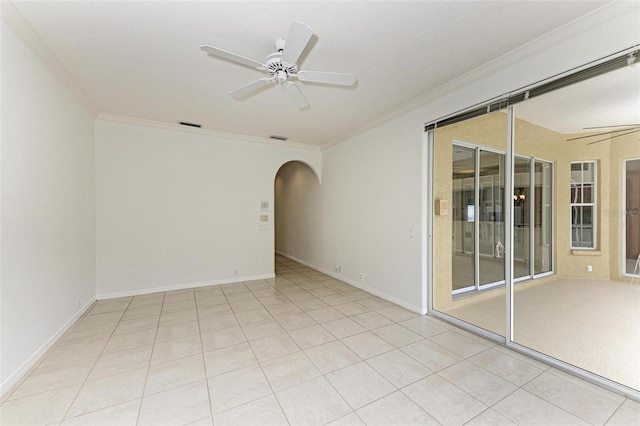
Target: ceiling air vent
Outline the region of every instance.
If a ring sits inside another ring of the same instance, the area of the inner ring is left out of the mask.
[[[289,139],[288,137],[275,135],[272,135],[268,137],[275,140],[284,141],[285,141]]]
[[[186,122],[180,121],[179,124],[185,126],[199,128],[203,127],[202,126],[201,124],[198,124]]]

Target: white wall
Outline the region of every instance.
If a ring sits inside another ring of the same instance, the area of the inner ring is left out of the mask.
[[[304,163],[294,161],[283,165],[278,172],[275,183],[275,241],[276,251],[287,256],[304,259],[311,264],[319,264],[321,259],[317,257],[322,251],[322,212],[320,194],[320,182],[314,171]]]
[[[425,310],[423,287],[426,278],[421,274],[426,254],[422,249],[423,220],[422,204],[426,189],[422,179],[430,172],[423,166],[423,125],[427,122],[528,85],[640,43],[640,16],[637,2],[624,2],[611,5],[494,61],[418,100],[390,117],[323,151],[321,195],[322,238],[312,245],[319,251],[298,257],[326,271],[332,271],[335,265],[342,265],[342,275],[346,280],[414,310]],[[359,281],[359,273],[364,273],[364,282]],[[410,229],[414,229],[414,238],[410,239]]]
[[[217,283],[247,280],[274,276],[274,244],[273,223],[274,179],[281,165],[292,160],[301,160],[320,170],[320,151],[251,141],[204,131],[190,131],[173,125],[155,126],[111,118],[95,120],[96,160],[97,298],[101,298]],[[261,201],[269,202],[268,231],[260,229]]]
[[[1,300],[0,389],[3,393],[25,373],[43,352],[93,299],[95,294],[95,221],[93,118],[68,88],[5,21],[3,8],[1,67],[2,148],[1,169]]]

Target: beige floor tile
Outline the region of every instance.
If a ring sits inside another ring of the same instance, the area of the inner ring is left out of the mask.
[[[127,309],[138,309],[156,306],[162,306],[164,299],[164,293],[155,293],[151,294],[139,296],[135,296],[129,305]]]
[[[423,317],[414,318],[400,322],[399,324],[413,332],[426,338],[434,336],[445,332],[449,330],[450,328],[432,321],[430,321],[428,317],[422,316]]]
[[[327,304],[331,306],[333,306],[345,303],[351,302],[351,300],[345,297],[340,294],[334,294],[336,295],[331,295],[319,297],[320,300]]]
[[[402,389],[402,392],[406,395],[440,423],[444,425],[461,425],[475,417],[488,407],[482,403],[439,376],[434,374]]]
[[[328,307],[312,310],[307,312],[308,315],[318,323],[325,323],[331,321],[337,320],[345,317],[346,316],[332,307],[326,306]]]
[[[357,414],[367,425],[372,426],[405,425],[432,425],[437,426],[440,424],[401,392],[395,392],[357,410]]]
[[[179,290],[169,291],[165,293],[164,304],[175,303],[185,301],[190,301],[194,300],[195,294],[193,289],[185,289]]]
[[[366,332],[341,339],[342,343],[348,347],[361,358],[366,359],[392,350],[395,348],[371,332],[367,331]]]
[[[134,309],[131,308],[127,309],[122,317],[122,320],[130,320],[148,317],[159,317],[162,307],[160,304]]]
[[[106,354],[102,354],[98,359],[89,375],[88,380],[94,380],[99,378],[113,375],[148,367],[151,357],[153,346],[146,346],[138,348]]]
[[[461,357],[449,351],[434,343],[427,340],[422,340],[403,347],[400,350],[413,358],[431,370],[436,372],[448,367],[462,360]]]
[[[327,424],[327,426],[361,426],[366,425],[354,411],[344,416]]]
[[[141,398],[148,369],[147,367],[136,370],[85,382],[68,412],[66,418],[74,417],[94,411],[116,405],[135,400]]]
[[[299,351],[300,349],[290,337],[286,334],[280,334],[251,341],[250,344],[259,362],[262,362]]]
[[[304,313],[288,313],[286,314],[278,314],[274,315],[274,319],[280,324],[282,328],[288,331],[294,330],[311,326],[317,323],[311,317]]]
[[[394,322],[390,320],[375,312],[367,312],[349,317],[360,325],[368,330],[373,330],[382,327],[394,324]]]
[[[469,362],[462,361],[440,371],[439,374],[447,380],[485,404],[491,406],[503,398],[517,389],[517,386]]]
[[[582,419],[592,424],[604,424],[609,418],[618,408],[620,403],[598,394],[548,372],[544,372],[523,386],[524,389],[533,394],[548,401]]]
[[[625,406],[621,406],[611,417],[606,424],[608,426],[623,426],[636,425],[640,424],[640,412]]]
[[[313,347],[304,351],[320,371],[321,371],[325,374],[330,372],[356,363],[362,360],[347,347],[342,343],[338,341],[332,342]]]
[[[274,319],[269,312],[265,308],[261,307],[259,308],[246,311],[238,312],[235,314],[238,321],[241,325],[258,322],[267,321],[271,321]]]
[[[198,319],[197,314],[197,310],[194,308],[187,310],[183,310],[175,312],[169,312],[171,313],[164,312],[160,315],[159,326],[165,326],[178,323],[193,321]]]
[[[285,426],[289,425],[283,412],[274,396],[272,395],[253,401],[227,411],[219,413],[214,416],[214,421],[216,426],[245,426],[250,425],[273,426]]]
[[[322,425],[342,417],[352,411],[349,406],[323,376],[309,381],[277,393],[276,396],[290,424],[295,425]]]
[[[157,364],[201,353],[203,351],[200,336],[199,335],[157,343],[154,345],[153,352],[151,359],[151,365]]]
[[[271,306],[287,303],[291,302],[289,301],[291,300],[282,295],[273,295],[271,296],[263,296],[257,298],[264,307]]]
[[[273,315],[287,314],[298,313],[303,312],[297,305],[292,302],[289,303],[285,303],[266,307],[267,310]]]
[[[146,317],[133,320],[121,321],[120,322],[114,331],[114,335],[129,333],[142,330],[153,328],[157,328],[158,326],[159,317]]]
[[[219,295],[214,295],[206,297],[196,297],[196,304],[198,308],[210,306],[224,305],[228,304],[226,297],[221,294]]]
[[[355,411],[359,408],[395,391],[397,389],[367,364],[362,362],[328,373],[326,377],[333,386]]]
[[[100,314],[88,315],[81,318],[73,325],[72,329],[85,326],[93,326],[101,324],[111,324],[116,323],[122,319],[123,319],[123,313],[119,312],[112,312]]]
[[[210,351],[204,353],[204,357],[207,376],[213,376],[246,367],[257,365],[257,360],[251,348],[247,342],[227,347]]]
[[[229,303],[233,311],[236,312],[240,312],[260,308],[264,306],[256,299],[251,300],[245,300],[230,302]]]
[[[141,399],[106,408],[65,420],[61,424],[61,426],[112,426],[116,425],[121,426],[135,426],[137,422]]]
[[[153,345],[156,337],[156,329],[146,329],[130,333],[115,335],[110,338],[102,353],[104,354],[136,348],[144,346]]]
[[[340,312],[346,316],[351,316],[360,314],[365,313],[370,311],[370,309],[365,307],[354,301],[352,301],[342,304],[334,305],[334,309]]]
[[[315,325],[313,326],[295,330],[289,332],[289,335],[301,349],[306,349],[326,343],[330,342],[335,340],[334,336],[319,325]]]
[[[162,307],[161,312],[163,314],[173,313],[183,311],[192,310],[196,309],[195,299],[186,300],[175,302],[167,302],[166,300]]]
[[[127,298],[122,298],[106,300],[100,300],[95,303],[92,308],[88,311],[87,315],[92,315],[111,312],[118,312],[116,311],[124,312],[131,301],[133,297],[125,297]]]
[[[186,426],[213,426],[213,417],[209,416],[202,419],[187,424]]]
[[[494,426],[515,426],[515,423],[514,423],[494,410],[489,408],[464,425],[467,426],[485,426],[489,425]]]
[[[95,362],[93,359],[85,359],[66,364],[57,365],[35,369],[13,393],[9,396],[8,400],[21,398],[39,393],[83,383],[88,376]]]
[[[419,335],[398,324],[393,324],[377,329],[372,332],[397,348],[422,340],[423,338]]]
[[[490,348],[469,358],[468,361],[518,386],[522,386],[535,377],[542,373],[542,371],[530,364],[507,355],[493,348]]]
[[[407,320],[420,317],[419,314],[410,311],[405,309],[398,306],[392,306],[382,309],[378,309],[377,312],[389,319],[396,322],[406,321]]]
[[[563,371],[556,368],[550,367],[545,371],[548,373],[561,378],[586,390],[593,392],[613,401],[621,404],[625,402],[625,397],[619,394],[592,383],[589,382],[578,377]],[[640,402],[635,402],[637,409],[640,410]],[[630,400],[626,400],[630,404]]]
[[[198,318],[201,319],[213,317],[221,315],[229,314],[233,312],[230,305],[226,304],[222,304],[216,305],[199,307],[197,308]]]
[[[168,325],[166,326],[158,327],[155,342],[161,342],[173,340],[190,336],[198,335],[200,332],[200,327],[198,321],[188,321],[190,322],[185,322]]]
[[[376,310],[381,309],[392,306],[394,306],[392,303],[377,297],[373,297],[373,298],[364,299],[358,302],[362,305],[372,310]]]
[[[285,332],[279,324],[274,320],[268,320],[266,321],[256,322],[243,325],[241,327],[248,341],[250,341],[273,335],[280,334]]]
[[[560,408],[530,393],[523,389],[519,389],[508,396],[494,406],[493,409],[510,420],[519,425],[561,425],[565,426],[576,425],[588,425],[588,423]]]
[[[175,388],[162,392],[147,396],[143,398],[137,426],[149,425],[178,425],[187,424],[210,416],[210,407],[206,381],[203,380],[198,382]]]
[[[257,290],[252,290],[252,294],[253,293],[255,297],[260,298],[258,299],[269,297],[282,297],[282,295],[279,291],[272,287],[268,287],[270,288],[266,288]],[[288,303],[288,298],[287,301]]]
[[[298,352],[268,361],[261,364],[263,371],[269,382],[272,388],[276,392],[288,388],[320,376],[321,373],[308,358],[303,352]]]
[[[417,381],[432,374],[432,371],[427,368],[404,353],[398,350],[394,350],[377,356],[367,359],[367,363],[396,387],[401,388]]]
[[[76,384],[67,387],[61,388],[7,401],[0,407],[0,424],[5,425],[27,425],[54,424],[60,422],[64,417],[67,410],[72,403],[82,384]]]
[[[462,357],[467,358],[483,351],[489,347],[489,344],[480,343],[455,331],[449,331],[429,338],[429,340]]]
[[[324,328],[337,338],[340,339],[367,331],[361,326],[349,318],[343,318],[338,320],[332,321],[322,324]]]
[[[241,292],[237,292],[225,295],[229,303],[248,300],[257,300],[253,293],[251,292],[247,289],[247,291]]]
[[[309,299],[297,301],[295,303],[298,307],[309,314],[309,311],[321,309],[329,307],[330,306],[316,298],[312,298],[314,299]]]
[[[145,387],[144,396],[168,390],[177,387],[205,379],[206,378],[203,357],[200,353],[193,356],[179,359],[151,366],[149,370]]]
[[[83,343],[94,340],[98,338],[111,336],[118,323],[116,322],[109,323],[104,323],[100,324],[74,327],[67,332],[62,337],[57,343],[58,346],[66,345],[74,343]]]
[[[229,314],[216,316],[199,320],[200,327],[200,332],[203,334],[238,326],[239,325],[235,315],[232,313]]]
[[[56,346],[49,352],[46,355],[39,367],[45,367],[69,363],[75,361],[86,359],[96,360],[108,341],[106,337],[85,342]]]
[[[224,284],[220,286],[221,289],[225,295],[250,291],[248,287],[243,283],[232,283],[228,284]]]
[[[256,366],[252,366],[215,376],[209,378],[209,390],[213,415],[272,394],[271,388],[260,367]]]
[[[241,343],[246,341],[245,335],[240,327],[233,327],[204,334],[201,335],[202,341],[202,345],[204,352],[207,352],[216,349]]]
[[[333,295],[338,293],[336,291],[326,287],[322,286],[313,286],[313,288],[308,290],[308,291],[316,297],[319,297]]]

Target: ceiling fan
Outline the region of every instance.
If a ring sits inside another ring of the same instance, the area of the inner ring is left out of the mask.
[[[312,29],[307,25],[301,22],[294,21],[286,39],[276,39],[274,45],[277,52],[268,55],[263,63],[242,56],[222,49],[206,45],[199,47],[209,55],[224,59],[262,71],[266,72],[267,76],[235,90],[228,94],[235,99],[240,100],[254,94],[263,87],[272,84],[282,84],[285,92],[297,108],[302,110],[309,107],[309,103],[298,86],[292,80],[296,79],[302,82],[318,83],[342,86],[352,86],[356,81],[356,77],[352,74],[336,73],[330,72],[298,70],[297,62],[314,34]]]
[[[588,145],[599,143],[619,137],[628,135],[634,133],[640,132],[640,124],[621,124],[617,125],[604,126],[592,127],[588,127],[583,130],[594,130],[612,128],[616,129],[583,136],[566,139],[569,141],[592,138],[603,136],[605,136],[601,139],[589,142]]]

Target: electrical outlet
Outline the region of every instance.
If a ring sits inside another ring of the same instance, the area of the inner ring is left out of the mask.
[[[334,266],[334,272],[338,272],[338,266]]]
[[[238,269],[234,269],[234,275],[238,276],[237,275],[239,274]]]
[[[341,273],[341,266],[338,266],[338,271],[337,272]]]
[[[359,274],[359,279],[360,281],[364,281],[364,274],[362,273]]]
[[[592,272],[593,270],[592,265],[587,265],[587,272]]]

